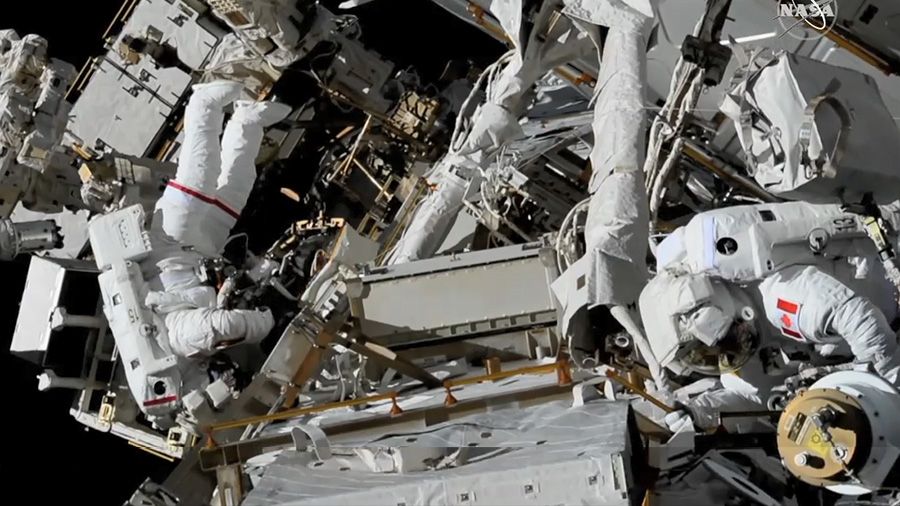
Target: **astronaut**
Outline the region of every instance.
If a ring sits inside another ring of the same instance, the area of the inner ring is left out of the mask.
[[[150,229],[153,251],[141,266],[151,290],[146,299],[147,306],[164,317],[170,351],[179,357],[198,357],[210,355],[222,348],[242,342],[257,342],[263,339],[275,324],[270,310],[217,309],[215,288],[202,284],[198,269],[203,258],[217,257],[226,244],[230,232],[247,201],[256,177],[255,160],[259,151],[264,128],[284,119],[292,111],[286,104],[239,100],[244,87],[234,82],[218,81],[196,85],[185,113],[185,134],[176,175],[156,205]],[[234,112],[223,133],[224,107],[234,103]]]
[[[875,248],[862,231],[862,218],[843,211],[840,206],[790,203],[737,207],[700,214],[656,249],[661,271],[640,293],[640,311],[649,342],[661,365],[677,373],[690,371],[719,376],[722,389],[709,391],[684,404],[698,426],[715,426],[718,412],[763,409],[769,390],[779,382],[779,375],[759,373],[759,350],[765,347],[806,349],[816,359],[815,350],[829,354],[847,348],[856,362],[868,364],[889,381],[897,385],[900,368],[896,335],[890,324],[897,315],[897,289],[887,278]],[[893,206],[882,209],[889,222],[898,220]]]

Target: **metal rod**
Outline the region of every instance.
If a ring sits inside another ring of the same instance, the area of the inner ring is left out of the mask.
[[[382,185],[366,168],[358,159],[354,158],[353,157],[352,161],[375,187],[375,188],[379,190],[379,194],[383,193],[384,189]]]
[[[372,116],[370,113],[363,125],[361,130],[354,142],[354,143],[349,153],[336,172],[341,174],[342,176],[347,173],[351,164],[355,157],[362,140],[368,131],[372,120]]]
[[[520,375],[533,374],[549,374],[557,371],[560,367],[556,361],[555,363],[520,368],[507,371],[501,371],[497,373],[445,381],[443,386],[448,387],[459,386],[507,378]]]
[[[83,76],[93,64],[93,58],[89,58],[81,68],[75,79],[70,84],[68,89],[64,97],[67,101],[70,95],[77,87]]]
[[[264,422],[278,421],[293,418],[304,415],[345,407],[349,407],[374,402],[381,400],[388,400],[396,397],[398,393],[392,392],[343,401],[292,409],[283,411],[273,414],[245,418],[232,421],[213,424],[207,428],[206,433],[211,434],[218,431],[243,427]]]
[[[564,398],[571,398],[571,390],[569,386],[550,385],[528,390],[503,393],[478,399],[464,399],[449,407],[442,405],[411,409],[395,416],[391,416],[385,413],[369,418],[340,421],[334,424],[324,423],[321,429],[329,436],[353,433],[369,433],[380,428],[393,426],[408,427],[410,422],[418,422],[424,428],[442,421],[449,421],[476,411],[482,412],[515,402],[543,403]],[[200,468],[206,471],[213,471],[216,467],[244,462],[253,457],[280,447],[288,447],[293,444],[291,434],[262,435],[260,438],[226,443],[219,446],[198,449]]]
[[[129,3],[133,3],[137,0],[125,0],[113,19],[104,32],[101,38],[103,40],[105,40],[112,30],[116,23],[120,21]]]
[[[895,75],[900,73],[897,62],[889,60],[887,56],[880,51],[876,49],[868,47],[861,42],[851,38],[851,34],[845,33],[843,28],[839,25],[835,25],[833,29],[823,34],[829,39],[834,42],[840,47],[855,55],[865,62],[880,70],[887,75]]]
[[[644,391],[643,389],[629,381],[614,370],[610,370],[606,372],[606,377],[624,386],[667,413],[671,413],[677,411],[674,407],[668,405]]]
[[[359,354],[369,358],[414,379],[421,381],[427,388],[437,388],[442,385],[441,381],[429,372],[405,359],[389,349],[373,342],[368,342],[362,343],[345,339],[338,337],[336,341],[346,347]]]
[[[128,444],[144,451],[157,457],[161,458],[170,462],[174,462],[176,460],[174,458],[152,448],[148,446],[129,440]]]
[[[734,418],[757,417],[774,417],[782,415],[782,411],[759,410],[757,411],[737,411],[719,412],[719,418]]]
[[[690,141],[686,141],[682,147],[682,153],[698,163],[711,172],[733,186],[739,187],[754,196],[767,203],[781,202],[782,200],[758,186],[755,182],[744,177],[720,161],[704,152],[697,146]]]

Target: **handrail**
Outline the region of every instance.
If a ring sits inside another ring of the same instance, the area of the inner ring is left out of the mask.
[[[534,374],[549,374],[557,371],[560,367],[558,362],[553,363],[526,367],[466,378],[462,378],[455,380],[448,380],[443,383],[445,388],[456,386],[460,386],[478,383],[485,381],[492,381],[521,375]]]
[[[260,423],[284,420],[301,416],[345,407],[349,407],[364,404],[381,400],[391,400],[396,405],[397,392],[391,390],[391,392],[342,401],[291,409],[267,415],[263,415],[251,417],[225,422],[216,423],[207,427],[204,432],[208,435],[219,431],[244,427]]]
[[[386,393],[342,401],[291,409],[271,414],[249,417],[231,421],[217,423],[207,426],[203,431],[208,437],[207,445],[215,446],[214,433],[225,430],[241,428],[260,423],[285,420],[305,415],[341,408],[354,406],[382,400],[392,400],[391,414],[403,413],[397,402],[398,392],[392,391]],[[572,383],[567,360],[559,360],[553,363],[526,367],[477,376],[444,381],[444,387],[452,398],[451,387],[460,386],[501,379],[528,374],[548,374],[556,372],[561,385]]]
[[[119,10],[102,35],[101,40],[105,40],[111,32],[115,25],[125,17],[126,7],[129,14],[133,9],[138,0],[124,0],[122,5]],[[130,3],[131,7],[127,7]]]

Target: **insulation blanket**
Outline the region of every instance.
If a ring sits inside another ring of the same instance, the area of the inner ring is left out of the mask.
[[[334,504],[404,504],[408,505],[469,504],[588,504],[627,505],[634,492],[630,464],[629,406],[627,401],[596,401],[573,409],[570,401],[556,401],[523,410],[512,408],[471,415],[422,430],[372,440],[330,441],[333,454],[353,455],[353,449],[364,447],[372,450],[404,447],[465,449],[469,455],[464,463],[437,471],[421,471],[405,473],[384,473],[365,471],[337,456],[318,463],[312,453],[286,451],[264,468],[264,475],[244,501],[247,506]]]

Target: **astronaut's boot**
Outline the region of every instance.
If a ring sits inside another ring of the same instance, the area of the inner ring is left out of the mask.
[[[197,84],[192,87],[193,93],[190,100],[191,104],[197,103],[205,108],[219,110],[241,98],[245,88],[239,83],[231,81],[220,80],[207,83]]]
[[[278,123],[286,118],[293,110],[289,105],[282,103],[269,101],[263,102],[259,102],[240,100],[235,103],[235,111],[231,121],[237,121],[248,124],[258,125],[264,128]]]

